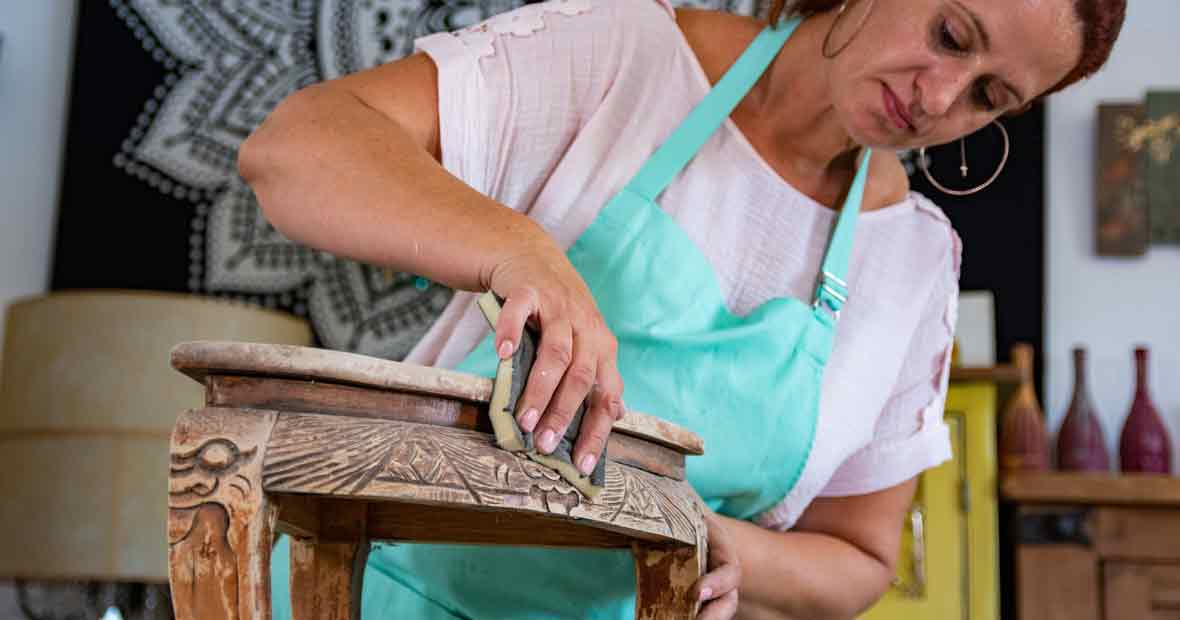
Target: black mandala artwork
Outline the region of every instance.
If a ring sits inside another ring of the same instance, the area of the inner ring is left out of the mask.
[[[116,0],[99,2],[80,2],[74,84],[53,287],[161,289],[232,298],[309,317],[321,346],[400,360],[426,331],[453,294],[449,289],[414,276],[345,260],[290,242],[266,221],[251,190],[236,173],[236,150],[244,139],[282,99],[299,88],[406,56],[418,36],[462,28],[525,4],[528,0]],[[678,4],[751,13],[757,10],[757,0],[692,0]]]

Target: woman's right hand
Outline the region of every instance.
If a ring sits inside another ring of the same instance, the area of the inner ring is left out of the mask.
[[[519,343],[524,321],[532,319],[543,337],[517,416],[522,429],[536,432],[540,451],[550,453],[587,395],[590,402],[574,450],[574,465],[583,471],[591,471],[614,422],[622,413],[622,381],[616,367],[615,344],[584,282],[560,249],[536,222],[470,187],[441,166],[437,68],[425,54],[416,55],[302,89],[279,105],[239,149],[239,170],[257,197],[269,221],[287,237],[302,244],[368,264],[390,266],[464,291],[492,290],[505,300],[496,329],[496,347],[504,358],[504,342]]]
[[[590,474],[602,452],[613,423],[624,415],[623,382],[616,363],[617,341],[606,325],[586,284],[558,246],[546,235],[539,235],[535,240],[516,245],[513,253],[492,268],[488,282],[490,289],[504,300],[495,329],[495,347],[501,360],[511,356],[520,340],[524,324],[530,320],[541,334],[537,355],[516,413],[517,422],[524,431],[533,433],[538,451],[547,454],[553,451],[583,401],[589,399],[574,448],[573,463],[584,474]]]

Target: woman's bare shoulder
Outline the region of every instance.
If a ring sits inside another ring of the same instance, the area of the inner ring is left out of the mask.
[[[718,11],[687,8],[676,8],[677,24],[712,84],[716,83],[764,27],[764,23],[754,18]]]

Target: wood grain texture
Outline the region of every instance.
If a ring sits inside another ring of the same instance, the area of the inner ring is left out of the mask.
[[[1027,545],[1017,548],[1016,578],[1019,595],[1018,620],[1102,620],[1101,609],[1097,587],[1099,570],[1098,554],[1088,549],[1073,545]]]
[[[172,367],[202,383],[208,374],[249,374],[325,381],[451,397],[474,402],[486,402],[491,392],[492,380],[463,373],[409,364],[341,351],[299,346],[221,341],[195,341],[178,344],[171,352]]]
[[[539,512],[518,512],[508,513],[464,505],[442,506],[389,501],[377,502],[370,502],[368,532],[373,540],[425,543],[532,546],[568,548],[629,548],[635,538],[619,532],[587,526],[579,521],[562,518]],[[321,540],[338,541],[342,536],[329,528],[321,532]]]
[[[457,505],[507,513],[540,513],[657,542],[675,542],[696,546],[703,523],[696,493],[684,482],[668,479],[609,461],[606,472],[606,489],[591,503],[550,469],[494,447],[490,436],[479,432],[396,421],[333,417],[310,414],[283,414],[275,424],[263,468],[263,485],[269,492],[306,493],[344,497],[391,500],[432,505]]]
[[[1115,475],[1066,472],[1024,472],[1007,474],[1001,479],[1001,492],[1004,499],[1026,503],[1071,503],[1086,504],[1166,506],[1180,507],[1180,478],[1150,474],[1131,474]]]
[[[182,620],[213,618],[270,618],[269,561],[276,511],[266,500],[260,480],[267,439],[275,422],[275,413],[216,408],[186,411],[178,418],[171,443],[168,526],[170,579],[175,615]]]
[[[1103,566],[1103,578],[1105,618],[1112,619],[1161,620],[1180,620],[1180,563],[1164,564],[1144,564],[1112,562]]]
[[[662,419],[636,411],[628,410],[621,420],[616,421],[612,428],[617,432],[621,432],[652,441],[690,455],[704,455],[704,442],[700,437],[688,430]]]
[[[692,595],[693,586],[704,573],[706,549],[702,546],[677,548],[657,547],[636,543],[633,547],[637,581],[636,620],[689,620],[695,617],[700,605]]]
[[[399,420],[491,432],[491,426],[486,414],[475,404],[447,397],[315,381],[271,377],[210,375],[206,377],[207,405],[275,410],[285,412],[310,413]]]
[[[344,534],[345,542],[331,543],[321,541],[295,539],[291,541],[290,566],[290,586],[293,620],[359,620],[364,571],[370,547],[366,533],[367,515],[367,503],[362,501],[339,501],[327,500],[317,502],[320,512],[318,516],[324,528]]]
[[[211,375],[249,375],[325,382],[450,398],[476,403],[487,403],[491,395],[493,383],[491,379],[443,369],[421,366],[339,351],[299,346],[217,341],[193,341],[179,344],[172,349],[172,367],[202,383]],[[614,430],[653,441],[687,454],[703,455],[703,440],[692,432],[659,418],[637,411],[628,411],[624,418],[614,423]]]
[[[313,381],[252,376],[208,375],[206,379],[207,406],[270,409],[282,411],[398,420],[475,430],[491,434],[491,425],[485,409],[481,406],[449,398]],[[684,456],[682,452],[623,432],[615,432],[608,437],[608,453],[613,460],[640,468],[650,472],[680,480],[684,480]]]
[[[636,467],[645,471],[676,480],[685,480],[685,456],[667,447],[621,433],[613,433],[608,437],[607,456],[610,460]]]
[[[1180,559],[1180,511],[1164,509],[1101,507],[1093,512],[1093,545],[1104,559],[1145,560],[1167,561]]]
[[[313,539],[319,537],[321,532],[320,509],[320,500],[314,496],[308,495],[280,495],[270,495],[268,499],[277,506],[276,531],[296,538],[307,539]]]

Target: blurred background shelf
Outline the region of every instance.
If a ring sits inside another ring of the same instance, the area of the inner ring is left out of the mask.
[[[1001,482],[1001,494],[1005,500],[1026,504],[1043,503],[1069,503],[1089,505],[1137,505],[1175,507],[1180,509],[1180,478],[1155,474],[1107,474],[1060,472],[1037,472],[1006,475]]]

